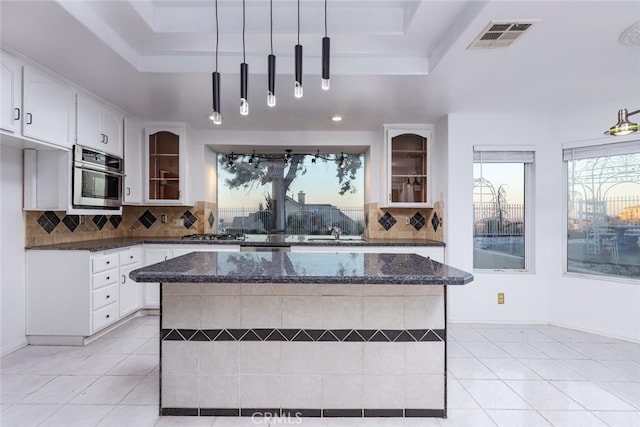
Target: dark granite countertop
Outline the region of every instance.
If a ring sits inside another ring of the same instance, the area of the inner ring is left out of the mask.
[[[143,244],[172,244],[195,245],[239,245],[243,247],[253,247],[314,246],[439,246],[446,246],[441,242],[429,240],[393,239],[371,239],[365,240],[345,238],[337,241],[329,237],[318,236],[308,240],[300,240],[293,236],[283,238],[283,236],[265,236],[261,239],[235,240],[183,240],[178,237],[134,237],[94,240],[38,246],[30,246],[25,249],[32,250],[86,250],[95,252],[128,247]]]
[[[415,254],[361,253],[301,253],[279,252],[244,252],[240,253],[218,252],[194,252],[130,272],[130,278],[137,282],[226,283],[278,283],[323,284],[364,284],[463,285],[471,282],[474,278],[471,274]]]

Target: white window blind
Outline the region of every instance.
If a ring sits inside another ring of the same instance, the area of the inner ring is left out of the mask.
[[[474,162],[483,163],[481,162],[492,163],[534,163],[535,153],[532,149],[519,150],[515,150],[510,147],[500,150],[494,149],[494,147],[487,148],[480,146],[474,146]]]
[[[620,142],[607,144],[568,148],[563,149],[563,161],[586,159],[589,158],[622,155],[640,153],[640,140],[634,141]]]

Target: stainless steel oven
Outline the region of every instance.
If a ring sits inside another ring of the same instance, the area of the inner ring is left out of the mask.
[[[87,147],[75,145],[73,155],[73,178],[72,183],[73,207],[81,208],[119,209],[122,205],[123,160],[118,157]]]

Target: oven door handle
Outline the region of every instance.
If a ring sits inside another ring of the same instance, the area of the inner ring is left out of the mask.
[[[116,176],[120,177],[124,177],[123,173],[107,170],[103,168],[97,167],[93,167],[86,163],[84,163],[75,162],[74,167],[79,169],[102,173],[106,175]]]

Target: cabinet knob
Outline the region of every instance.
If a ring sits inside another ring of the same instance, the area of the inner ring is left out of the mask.
[[[110,297],[110,295],[106,295],[106,299],[109,299]]]
[[[110,263],[110,261],[106,261],[106,264],[109,265]]]
[[[110,315],[108,313],[105,317],[108,319],[109,317],[110,319]]]
[[[106,280],[110,280],[110,276],[108,276],[107,275]]]

